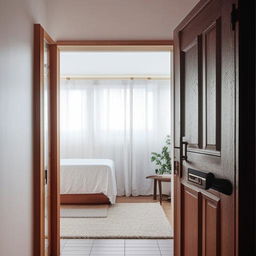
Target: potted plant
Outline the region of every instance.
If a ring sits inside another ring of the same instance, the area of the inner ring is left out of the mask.
[[[151,162],[156,164],[155,165],[157,166],[157,169],[155,169],[155,173],[159,175],[166,174],[171,174],[171,165],[170,148],[170,144],[171,144],[169,135],[167,135],[166,138],[164,147],[162,149],[161,153],[152,152],[151,155]]]

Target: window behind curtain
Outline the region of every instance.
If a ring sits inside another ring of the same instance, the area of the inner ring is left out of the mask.
[[[118,195],[135,195],[148,194],[152,193],[151,184],[145,181],[146,176],[154,173],[154,167],[150,161],[150,155],[152,151],[160,151],[165,139],[166,135],[170,133],[170,86],[168,80],[98,80],[73,80],[61,82],[61,158],[108,158],[114,160],[116,169],[118,191]]]

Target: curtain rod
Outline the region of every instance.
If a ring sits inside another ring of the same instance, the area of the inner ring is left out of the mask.
[[[129,75],[125,76],[121,75],[120,76],[116,75],[106,76],[93,76],[87,75],[89,76],[61,76],[60,78],[63,80],[170,80],[170,77],[168,76],[141,76],[137,75],[133,76],[132,75],[128,76]]]

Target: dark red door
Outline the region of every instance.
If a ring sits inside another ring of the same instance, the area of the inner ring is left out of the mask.
[[[236,112],[236,98],[237,92],[236,88],[235,31],[231,23],[232,6],[236,0],[213,0],[211,1],[201,1],[182,23],[175,29],[174,48],[175,80],[174,92],[175,112],[175,179],[174,183],[175,197],[175,256],[196,256],[200,255],[207,256],[232,256],[236,255],[235,243],[236,239]]]

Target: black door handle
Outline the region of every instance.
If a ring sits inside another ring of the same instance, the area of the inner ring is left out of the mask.
[[[232,184],[229,180],[223,179],[214,178],[211,185],[211,188],[220,192],[227,195],[231,195],[233,190],[233,188]]]

